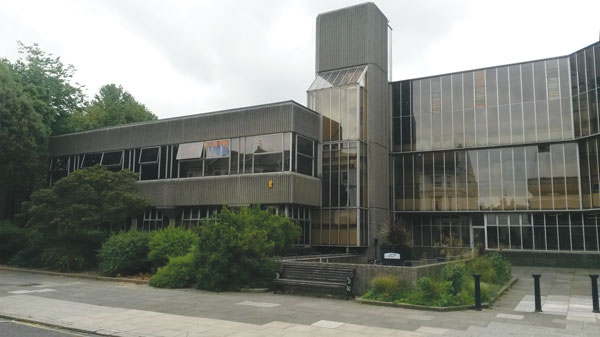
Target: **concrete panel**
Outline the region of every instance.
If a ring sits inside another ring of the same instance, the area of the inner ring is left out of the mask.
[[[319,118],[316,113],[292,101],[237,109],[168,119],[151,122],[132,124],[51,137],[49,147],[51,156],[98,152],[150,146],[173,144],[254,135],[285,132],[296,132],[314,139],[318,139]]]
[[[369,208],[375,208],[388,209],[389,205],[389,182],[390,184],[389,159],[388,150],[380,145],[374,143],[369,145],[367,156],[368,166],[368,190]]]
[[[387,80],[387,74],[383,72],[380,68],[370,65],[368,69],[367,78],[367,138],[369,143],[376,143],[388,149],[390,142],[390,125],[389,92],[389,86]]]
[[[320,198],[320,181],[315,178],[292,173],[274,173],[267,174],[228,176],[147,181],[142,181],[138,183],[140,195],[148,199],[153,206],[166,208],[175,206],[198,205],[229,205],[233,206],[255,204],[290,204],[294,203],[318,207]],[[268,187],[269,180],[273,180],[273,188]]]
[[[371,63],[376,64],[387,73],[387,28],[388,20],[374,3],[366,3],[321,14],[317,17],[316,36],[316,72],[348,67],[358,65]]]

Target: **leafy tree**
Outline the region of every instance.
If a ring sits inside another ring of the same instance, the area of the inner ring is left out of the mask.
[[[270,259],[274,254],[283,252],[290,247],[294,239],[300,235],[300,229],[288,219],[272,214],[257,207],[245,208],[238,212],[233,212],[226,208],[200,228],[198,249],[194,250],[194,263],[197,270],[197,288],[219,291],[228,290],[237,290],[245,286],[263,286],[268,284],[274,275],[274,265]]]
[[[24,203],[24,212],[22,216],[25,220],[25,226],[31,231],[39,234],[38,239],[31,243],[37,253],[41,253],[41,263],[46,267],[59,270],[79,270],[96,264],[96,252],[111,230],[122,227],[127,217],[137,216],[148,204],[146,200],[137,196],[136,176],[133,172],[125,170],[117,172],[112,172],[101,166],[95,166],[83,170],[79,170],[60,180],[50,188],[37,190],[33,193],[29,202]],[[35,260],[35,257],[27,256],[23,261]]]
[[[0,218],[12,218],[20,202],[25,199],[34,186],[41,184],[41,173],[46,169],[45,162],[49,129],[44,124],[42,116],[35,110],[33,101],[25,89],[21,77],[6,60],[0,60],[0,202]]]
[[[38,190],[32,194],[30,202],[25,203],[26,226],[40,231],[47,237],[55,237],[61,233],[92,230],[108,231],[123,224],[127,217],[137,216],[148,204],[146,200],[136,195],[137,187],[135,174],[127,170],[112,172],[101,166],[95,166],[83,170],[79,170],[60,180],[50,188]]]
[[[108,126],[120,125],[137,122],[155,120],[158,118],[152,113],[142,104],[135,100],[135,98],[120,85],[108,84],[100,88],[99,93],[95,95],[86,113],[77,113],[73,115],[73,121],[77,130],[85,130]]]
[[[85,97],[82,86],[72,80],[76,70],[73,65],[66,65],[62,63],[61,59],[41,50],[37,44],[27,46],[18,40],[19,53],[23,56],[13,64],[13,68],[20,76],[24,84],[24,89],[31,98],[34,110],[42,117],[43,122],[49,129],[51,135],[61,134],[73,131],[71,123],[71,115],[85,107]]]

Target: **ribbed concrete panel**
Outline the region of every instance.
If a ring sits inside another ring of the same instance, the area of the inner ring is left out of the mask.
[[[97,152],[151,146],[183,143],[216,139],[293,131],[305,135],[314,139],[318,139],[319,118],[316,113],[292,101],[197,115],[101,129],[52,137],[50,141],[50,152],[52,156]]]
[[[319,123],[320,123],[318,114],[306,114],[306,107],[297,106],[293,106],[293,129],[297,132],[304,135],[316,140],[320,140],[319,127]]]
[[[369,143],[376,143],[387,148],[389,147],[390,115],[388,104],[389,86],[387,80],[387,75],[379,68],[371,65],[368,70],[367,77],[367,138]]]
[[[292,186],[293,190],[293,203],[298,204],[316,206],[320,206],[321,188],[321,180],[316,178],[311,178],[297,174],[293,176],[293,182]]]
[[[150,201],[156,207],[170,207],[190,205],[220,205],[225,204],[230,205],[267,204],[288,204],[295,203],[313,206],[319,206],[320,190],[320,183],[318,179],[291,173],[283,173],[281,174],[271,174],[230,176],[218,177],[164,180],[139,182],[139,193]],[[273,187],[269,189],[269,180],[273,180]]]
[[[387,28],[388,20],[380,10],[372,3],[363,4],[321,14],[317,18],[316,72],[317,72],[371,63],[376,64],[387,73]]]
[[[368,164],[368,186],[369,208],[375,208],[388,209],[389,205],[389,158],[387,149],[377,144],[369,144],[367,156]]]

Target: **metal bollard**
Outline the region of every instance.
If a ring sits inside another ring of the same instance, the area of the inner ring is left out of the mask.
[[[535,300],[535,312],[542,312],[541,297],[540,292],[540,279],[541,275],[539,274],[535,274],[531,276],[534,278],[534,286],[535,296],[534,294]]]
[[[474,309],[480,311],[482,310],[481,301],[480,279],[481,275],[479,274],[473,274],[474,280],[474,287],[475,295],[474,293],[475,304]]]
[[[600,313],[599,298],[598,290],[598,286],[597,282],[599,275],[588,275],[591,279],[592,287],[592,292],[593,312],[596,313]]]

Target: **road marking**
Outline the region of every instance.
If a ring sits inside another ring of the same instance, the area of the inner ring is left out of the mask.
[[[332,321],[325,320],[321,320],[310,325],[312,325],[313,326],[327,328],[331,328],[333,329],[342,326],[344,323]]]
[[[46,288],[45,289],[35,290],[23,290],[11,291],[7,293],[14,294],[19,294],[38,293],[53,292],[56,290],[52,289]]]
[[[258,307],[267,308],[271,308],[276,307],[281,305],[276,303],[259,302],[247,301],[243,301],[245,302],[235,303],[238,305],[242,305]]]

